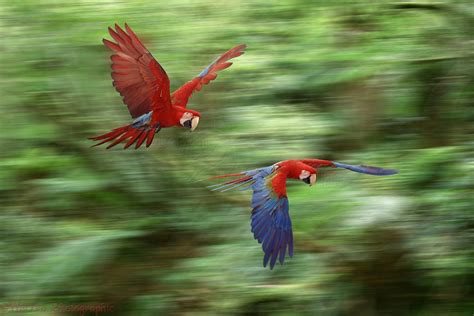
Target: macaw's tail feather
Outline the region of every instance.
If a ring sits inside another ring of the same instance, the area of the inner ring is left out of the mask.
[[[238,173],[227,174],[215,176],[209,178],[208,180],[218,179],[222,178],[231,177],[241,176],[245,173],[240,172]]]
[[[244,173],[236,173],[234,174],[229,174],[211,177],[210,179],[224,178],[227,177],[243,176],[243,177],[225,182],[208,186],[213,191],[218,191],[223,192],[234,189],[241,186],[246,185],[248,185],[241,188],[241,190],[246,189],[251,185],[254,180],[252,176],[248,176],[243,174]]]
[[[334,161],[334,165],[339,168],[344,168],[355,172],[367,174],[372,175],[381,176],[397,174],[398,172],[397,170],[391,169],[385,169],[377,167],[360,165],[360,166],[351,165],[335,162]]]
[[[100,142],[92,146],[93,147],[101,145],[108,142],[112,142],[105,148],[107,149],[111,148],[120,143],[127,141],[124,146],[124,149],[126,149],[135,143],[135,149],[139,148],[146,140],[146,147],[150,146],[154,138],[155,133],[159,132],[160,128],[159,126],[151,128],[152,127],[144,127],[136,128],[131,124],[129,125],[123,126],[115,129],[105,134],[89,138],[89,139]]]

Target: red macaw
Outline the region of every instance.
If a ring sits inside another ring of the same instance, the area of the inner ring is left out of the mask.
[[[115,53],[111,56],[112,64],[112,71],[113,84],[122,97],[133,119],[132,123],[115,129],[108,133],[89,138],[98,142],[95,146],[114,140],[107,149],[127,140],[124,150],[136,142],[135,148],[139,148],[146,139],[146,147],[150,146],[156,133],[162,128],[176,126],[187,127],[192,131],[197,127],[200,116],[199,112],[185,108],[193,92],[201,90],[202,86],[217,78],[217,71],[230,67],[233,63],[228,61],[243,54],[246,44],[239,45],[224,53],[208,66],[196,77],[182,86],[170,95],[170,81],[165,71],[141,42],[129,26],[125,24],[125,31],[115,23],[115,30],[108,28],[110,34],[116,43],[103,38],[103,43]]]
[[[251,188],[253,191],[251,221],[251,230],[258,241],[262,246],[264,253],[263,266],[266,267],[269,261],[272,270],[277,260],[283,265],[287,249],[289,257],[293,257],[293,238],[291,222],[289,215],[289,205],[286,193],[286,179],[299,179],[311,186],[316,183],[318,168],[325,167],[342,168],[361,173],[380,176],[397,174],[396,170],[367,166],[355,166],[326,160],[314,159],[304,159],[302,160],[288,160],[276,163],[270,166],[236,173],[218,176],[211,178],[238,177],[240,178],[223,183],[209,186],[214,190],[222,192],[237,188],[243,190]]]

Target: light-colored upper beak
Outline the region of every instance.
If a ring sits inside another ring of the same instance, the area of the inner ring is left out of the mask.
[[[198,125],[199,121],[199,117],[198,116],[194,116],[192,119],[191,123],[191,127],[190,131],[194,131]]]
[[[317,176],[315,175],[317,174],[311,174],[310,179],[310,183],[309,185],[311,186],[315,184]]]

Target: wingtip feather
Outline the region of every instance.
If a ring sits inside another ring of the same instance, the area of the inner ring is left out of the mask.
[[[113,38],[114,34],[117,34],[109,25],[108,29],[109,33]]]

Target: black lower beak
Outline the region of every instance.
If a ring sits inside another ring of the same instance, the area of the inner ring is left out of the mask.
[[[183,125],[184,127],[191,128],[192,126],[192,120],[188,120],[186,121],[185,121]]]
[[[309,185],[310,183],[310,177],[306,177],[308,178],[304,178],[302,181]]]

